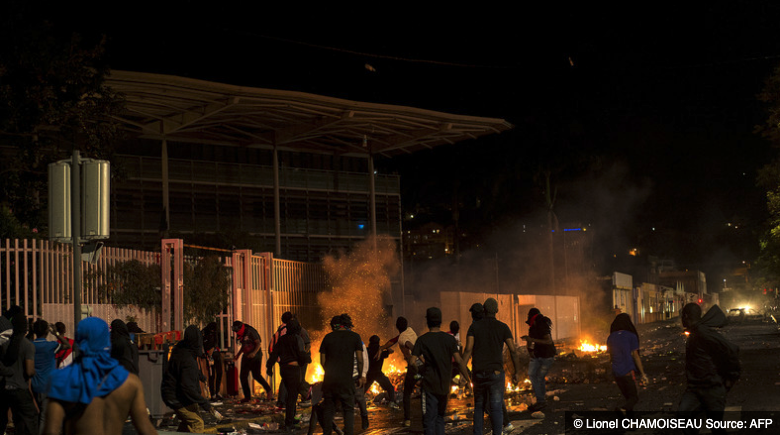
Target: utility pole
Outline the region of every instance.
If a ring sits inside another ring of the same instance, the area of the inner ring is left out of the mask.
[[[109,238],[110,170],[110,163],[104,160],[82,159],[78,149],[74,149],[71,159],[58,161],[49,165],[49,237],[52,241],[71,244],[73,257],[73,275],[72,296],[74,319],[74,331],[83,314],[81,296],[82,288],[82,261],[87,261],[93,264],[98,260],[103,244],[97,240]],[[82,243],[96,242],[82,249]]]
[[[73,257],[73,298],[74,320],[74,330],[81,318],[81,289],[82,285],[81,266],[81,191],[80,187],[81,181],[81,173],[80,168],[81,164],[80,153],[78,149],[74,149],[73,152],[71,166],[71,238]]]

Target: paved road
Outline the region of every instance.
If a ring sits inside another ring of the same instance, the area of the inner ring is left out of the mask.
[[[549,405],[542,418],[534,418],[523,410],[531,399],[531,391],[520,391],[511,394],[510,419],[514,427],[510,435],[529,434],[564,434],[564,411],[604,411],[612,409],[621,402],[620,393],[609,375],[608,362],[605,357],[579,358],[561,356],[556,361],[548,376]],[[730,325],[721,330],[727,337],[739,345],[743,371],[742,377],[727,398],[728,409],[737,412],[762,411],[775,413],[775,421],[780,421],[780,335],[777,325],[768,322],[753,321]],[[641,389],[637,411],[675,411],[684,387],[684,337],[678,320],[638,325],[643,362],[651,380],[650,385]],[[411,428],[404,428],[401,423],[403,416],[401,411],[382,406],[370,408],[370,428],[366,431],[356,430],[355,434],[386,435],[393,434],[422,433],[419,398],[412,401],[413,423]],[[246,426],[250,422],[259,423],[283,420],[282,412],[273,413],[268,406],[257,406],[254,412],[226,402],[220,409],[235,420],[233,425],[241,433],[279,433],[271,430],[254,430]],[[457,415],[456,421],[450,418],[446,426],[447,435],[471,435],[472,404],[470,400],[460,400],[452,398],[448,408],[451,416]],[[172,420],[167,420],[161,430],[176,430]],[[217,433],[217,427],[214,421],[207,421],[209,433]],[[302,414],[306,420],[309,408],[303,408]],[[306,430],[297,430],[297,435],[304,435]],[[356,415],[356,425],[360,425],[360,418]]]

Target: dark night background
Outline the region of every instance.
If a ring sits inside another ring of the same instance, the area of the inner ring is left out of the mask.
[[[675,258],[679,265],[708,271],[756,257],[758,236],[765,217],[764,192],[756,186],[756,169],[770,161],[770,145],[752,131],[767,115],[756,95],[780,58],[780,3],[765,0],[746,2],[713,2],[691,5],[653,3],[597,8],[588,3],[502,6],[443,7],[430,14],[415,5],[389,4],[375,10],[335,8],[277,11],[241,3],[166,2],[88,18],[72,11],[51,14],[63,28],[108,35],[108,61],[111,68],[178,75],[239,85],[302,91],[355,100],[412,106],[453,113],[506,119],[516,127],[511,132],[378,163],[380,170],[401,173],[405,211],[417,213],[416,223],[428,220],[451,222],[453,203],[458,205],[461,227],[479,241],[518,223],[546,225],[544,195],[538,174],[548,169],[558,193],[555,210],[562,225],[591,225],[598,232],[604,253],[638,247],[644,252]]]

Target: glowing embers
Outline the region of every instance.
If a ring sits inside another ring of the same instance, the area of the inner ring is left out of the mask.
[[[607,345],[601,345],[593,343],[586,339],[580,339],[579,346],[577,349],[581,352],[590,353],[599,353],[607,351]]]

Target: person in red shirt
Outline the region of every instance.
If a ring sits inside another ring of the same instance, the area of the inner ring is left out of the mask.
[[[61,340],[65,340],[71,346],[67,348],[61,348],[55,355],[57,367],[59,369],[65,367],[69,365],[73,362],[73,354],[74,340],[70,338],[66,337],[66,325],[62,322],[56,322],[55,329]]]
[[[273,391],[271,387],[262,375],[263,369],[261,339],[256,329],[251,326],[240,321],[235,321],[232,326],[232,330],[237,334],[238,341],[242,344],[236,355],[236,360],[243,354],[241,362],[239,376],[244,396],[242,403],[249,402],[252,398],[251,385],[249,381],[249,374],[251,373],[254,380],[260,383],[266,392],[268,400],[273,400]]]

